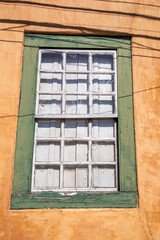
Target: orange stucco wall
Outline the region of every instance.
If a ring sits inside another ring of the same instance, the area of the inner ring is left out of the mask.
[[[160,0],[92,0],[58,0],[40,0],[38,6],[31,0],[26,4],[22,1],[16,1],[11,3],[1,2],[0,5],[0,239],[9,240],[41,240],[84,240],[160,240],[160,234],[160,117]],[[68,210],[46,209],[38,210],[10,210],[10,202],[12,187],[12,182],[17,124],[22,64],[24,32],[30,32],[68,34],[90,34],[112,36],[128,35],[132,36],[133,87],[134,97],[134,108],[136,151],[137,171],[139,202],[139,207],[131,209],[84,209],[80,210],[76,209]]]

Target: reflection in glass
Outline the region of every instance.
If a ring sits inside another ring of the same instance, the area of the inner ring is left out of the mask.
[[[88,100],[88,96],[82,95],[74,96],[70,95],[66,95],[66,114],[88,114],[89,103]]]
[[[40,76],[40,91],[51,92],[60,92],[62,89],[62,74],[56,73],[41,73]]]
[[[40,114],[61,114],[62,104],[61,95],[40,95],[39,98],[39,109],[38,109]]]
[[[113,55],[109,54],[93,54],[93,60],[92,65],[93,71],[104,71],[102,72],[109,71],[113,71],[114,69],[114,62]]]
[[[94,74],[93,77],[93,82],[92,80],[93,84],[93,92],[101,93],[101,92],[105,93],[106,92],[113,92],[114,90],[114,75],[110,74]]]
[[[69,92],[87,92],[88,90],[89,83],[88,78],[88,74],[66,74],[66,91]]]
[[[66,70],[73,71],[87,71],[88,69],[88,54],[72,53],[68,53],[66,57]]]
[[[62,70],[62,54],[60,53],[56,53],[57,52],[53,53],[42,53],[41,68],[41,70],[53,70],[51,71],[55,70],[54,71]]]
[[[93,98],[93,113],[96,114],[103,114],[105,115],[114,114],[115,110],[114,103],[114,96],[99,96],[94,95]]]

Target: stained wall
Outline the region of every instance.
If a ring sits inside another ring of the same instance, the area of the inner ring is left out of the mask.
[[[34,1],[31,0],[27,1],[0,1],[0,239],[9,240],[29,240],[33,239],[56,240],[83,240],[107,240],[160,240],[160,186],[159,182],[160,168],[160,49],[160,0],[90,0],[86,1],[82,0],[77,1],[71,0],[49,0]],[[137,169],[138,191],[139,204],[137,208],[127,209],[84,209],[60,210],[56,209],[26,210],[10,210],[10,201],[11,197],[17,125],[22,67],[24,32],[39,33],[68,34],[86,35],[121,36],[132,36],[133,94]]]

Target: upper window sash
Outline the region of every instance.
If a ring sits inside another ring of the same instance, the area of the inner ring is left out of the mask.
[[[115,50],[100,51],[96,50],[71,50],[41,49],[39,52],[38,77],[37,85],[36,118],[76,118],[100,118],[110,118],[117,117],[117,58]],[[52,88],[47,85],[47,80],[53,80],[54,77],[57,81]],[[84,106],[77,107],[73,110],[69,107],[72,103],[76,105],[81,104]],[[77,78],[77,84],[69,84],[69,80]],[[54,102],[55,107],[46,104],[49,102]],[[82,84],[78,83],[78,78],[81,78]],[[98,84],[97,80],[102,83]],[[44,85],[42,81],[46,82]],[[107,84],[103,83],[107,81]]]

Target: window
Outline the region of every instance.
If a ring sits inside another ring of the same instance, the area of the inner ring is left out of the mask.
[[[87,36],[83,37],[75,36],[60,36],[27,34],[25,38],[20,107],[19,114],[13,185],[11,208],[65,208],[88,207],[135,207],[137,203],[136,175],[133,120],[132,93],[131,60],[131,41],[127,38],[115,38]]]
[[[32,185],[32,191],[54,191],[58,192],[91,191],[115,191],[118,189],[117,178],[117,120],[116,57],[116,51],[76,50],[66,50],[51,49],[47,50],[40,50],[39,55],[39,67],[38,74],[37,93],[35,137],[35,146],[33,166]]]

